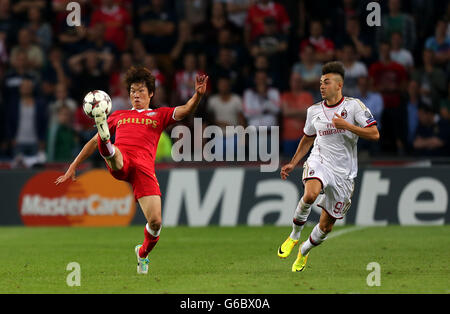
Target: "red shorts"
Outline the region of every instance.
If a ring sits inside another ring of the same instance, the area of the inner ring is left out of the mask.
[[[132,186],[134,194],[136,200],[144,196],[157,195],[161,196],[159,185],[153,169],[154,161],[139,152],[122,146],[114,146],[119,149],[123,157],[123,168],[120,170],[113,170],[107,165],[108,169],[114,178],[124,181],[129,182]]]

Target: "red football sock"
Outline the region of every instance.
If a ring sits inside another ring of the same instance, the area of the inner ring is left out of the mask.
[[[146,226],[144,229],[144,234],[145,236],[143,244],[140,249],[139,251],[139,255],[141,258],[145,258],[150,252],[154,247],[158,241],[159,240],[159,236],[155,237],[148,232]]]
[[[110,158],[113,156],[114,156],[115,151],[113,146],[110,140],[109,140],[105,142],[101,140],[100,136],[98,136],[98,141],[97,139],[98,144],[98,148],[101,155],[106,158]]]

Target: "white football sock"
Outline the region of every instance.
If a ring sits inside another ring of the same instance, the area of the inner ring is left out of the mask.
[[[150,228],[148,222],[145,227],[146,227],[147,231],[154,237],[158,237],[160,234],[160,230],[161,232],[162,227],[159,228],[159,230],[155,231]]]
[[[290,238],[294,240],[299,240],[301,235],[301,232],[306,222],[311,210],[311,204],[305,203],[302,198],[299,202],[294,214],[294,217],[292,225],[292,231],[290,235]]]
[[[313,247],[317,246],[327,239],[327,234],[324,232],[319,228],[319,224],[317,224],[313,229],[307,241],[305,241],[301,248],[301,253],[304,257]]]

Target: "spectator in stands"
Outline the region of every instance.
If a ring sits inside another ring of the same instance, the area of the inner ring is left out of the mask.
[[[416,31],[415,22],[409,14],[402,12],[401,7],[401,0],[389,0],[388,4],[389,14],[383,14],[381,20],[381,27],[379,27],[377,34],[377,42],[380,43],[384,41],[389,41],[391,37],[393,32],[398,32],[402,34],[404,45],[405,48],[411,51],[415,50],[416,42]]]
[[[401,32],[393,32],[391,36],[391,49],[390,56],[393,61],[398,63],[402,65],[406,69],[408,73],[411,73],[414,68],[414,61],[412,53],[408,50],[403,47],[403,40]]]
[[[19,98],[19,89],[23,79],[30,79],[33,81],[33,85],[36,86],[39,82],[39,78],[37,72],[31,69],[29,62],[27,53],[25,51],[19,50],[16,54],[15,58],[10,60],[10,67],[7,71],[4,78],[2,89],[2,94],[4,103],[7,104],[14,102]]]
[[[147,51],[152,54],[156,55],[157,59],[162,71],[166,73],[171,73],[173,65],[170,56],[171,51],[176,41],[176,36],[177,20],[173,12],[167,9],[163,0],[151,0],[151,10],[142,16],[139,25],[140,36]]]
[[[47,106],[41,99],[35,96],[34,85],[32,79],[24,78],[21,82],[19,90],[19,97],[11,100],[7,105],[7,136],[12,146],[14,152],[14,156],[41,156],[45,150],[45,141],[47,126]]]
[[[46,4],[46,0],[17,0],[13,2],[12,7],[12,11],[17,18],[22,21],[26,20],[27,16],[27,14],[30,8],[36,8],[41,9],[39,10],[45,9]]]
[[[179,67],[182,63],[182,56],[189,51],[194,51],[200,54],[204,48],[196,38],[194,38],[192,31],[192,25],[187,21],[183,20],[178,23],[178,35],[177,40],[170,53],[171,59],[175,66],[175,67]]]
[[[94,50],[88,50],[82,53],[72,56],[69,60],[69,65],[71,73],[72,89],[73,90],[72,95],[74,96],[75,100],[81,103],[85,95],[90,91],[96,89],[102,90],[109,93],[109,75],[110,75],[113,62],[113,55],[106,53],[99,53]]]
[[[17,20],[13,16],[11,9],[11,5],[10,0],[0,0],[0,37],[4,43],[7,48],[11,47],[12,43],[16,41],[17,35],[17,30],[19,29]]]
[[[447,97],[442,99],[440,103],[440,115],[442,118],[447,120],[450,121],[450,82],[449,80],[447,87]]]
[[[304,134],[303,130],[305,122],[307,109],[314,103],[312,94],[303,89],[303,81],[301,75],[296,72],[291,72],[289,83],[290,88],[289,90],[281,94],[282,127],[282,136],[281,134],[283,154],[287,157],[290,157],[294,155],[300,140]]]
[[[370,80],[367,75],[363,75],[358,77],[357,82],[357,90],[353,96],[361,100],[370,111],[377,122],[377,127],[380,132],[382,132],[382,118],[384,109],[384,105],[383,98],[381,94],[375,91],[370,90]],[[369,156],[377,154],[380,152],[380,146],[378,142],[368,141],[361,138],[358,141],[358,151],[361,152],[366,151],[369,155]]]
[[[303,85],[305,89],[313,95],[315,101],[319,101],[321,98],[319,90],[319,84],[320,78],[322,74],[322,64],[316,61],[314,56],[315,50],[312,45],[306,45],[303,49],[300,54],[300,62],[295,63],[292,69],[293,72],[299,73],[303,80]]]
[[[33,42],[37,44],[41,47],[44,52],[47,52],[52,45],[52,37],[53,35],[51,25],[42,19],[42,12],[40,8],[34,7],[30,7],[28,10],[28,19],[29,23],[28,23],[27,27],[32,34]]]
[[[184,20],[187,24],[192,25],[196,25],[204,23],[206,21],[208,14],[208,9],[210,5],[210,1],[206,0],[187,0],[189,1],[181,0],[175,0],[176,12],[178,18]]]
[[[268,76],[266,72],[262,71],[256,71],[254,78],[254,88],[252,88],[245,90],[243,100],[243,113],[249,125],[258,126],[275,126],[279,125],[278,118],[278,114],[280,110],[280,94],[278,89],[268,86]]]
[[[233,147],[235,152],[237,151],[237,138],[235,134],[226,134],[226,126],[236,126],[240,125],[245,127],[246,123],[242,111],[242,99],[239,95],[232,93],[231,86],[231,81],[229,77],[225,76],[220,76],[217,81],[217,94],[214,94],[209,97],[207,103],[207,112],[211,115],[210,120],[213,124],[219,126],[222,130],[223,135],[224,135],[222,143],[215,144],[223,146],[223,154],[225,155],[227,150]]]
[[[317,62],[324,63],[332,60],[335,56],[335,46],[334,42],[330,39],[324,37],[323,32],[323,28],[322,23],[318,20],[312,20],[310,23],[310,36],[306,39],[303,40],[300,44],[300,53],[302,53],[303,49],[307,46],[311,45],[314,49],[314,57]]]
[[[419,107],[422,107],[423,105],[420,98],[419,86],[418,82],[414,80],[410,80],[408,87],[408,99],[406,108],[407,112],[406,111],[407,117],[407,147],[410,152],[413,150],[413,144],[416,134],[417,129],[419,122],[419,112],[418,114]]]
[[[427,104],[432,106],[436,112],[439,110],[440,101],[446,95],[447,83],[446,73],[440,68],[435,64],[434,51],[427,49],[425,49],[422,54],[423,58],[423,66],[419,68],[414,71],[412,76],[419,84],[420,93],[422,101]]]
[[[121,94],[121,91],[125,77],[125,73],[130,67],[134,65],[133,55],[129,50],[120,54],[120,58],[118,63],[116,67],[112,70],[109,80],[110,90],[110,97],[116,96]]]
[[[56,124],[58,119],[58,112],[60,108],[64,106],[69,110],[71,115],[74,116],[79,106],[81,110],[82,105],[78,106],[77,102],[68,95],[68,90],[67,86],[63,83],[57,83],[55,90],[55,101],[51,102],[48,107],[49,109],[49,114],[50,126]]]
[[[86,40],[86,50],[92,49],[100,53],[106,52],[115,56],[119,56],[119,52],[116,47],[116,45],[112,42],[105,40],[105,32],[106,28],[104,23],[97,23],[89,27],[87,31]]]
[[[102,6],[98,9],[94,10],[92,14],[90,26],[92,27],[98,24],[103,24],[105,28],[104,31],[104,40],[113,43],[119,51],[123,51],[130,47],[131,41],[133,37],[133,31],[131,23],[131,17],[126,9],[121,6],[114,0],[102,0]]]
[[[156,57],[152,54],[148,54],[144,57],[143,64],[147,69],[151,71],[152,74],[155,78],[155,83],[156,87],[161,86],[165,86],[166,84],[166,77],[163,72],[159,69]]]
[[[183,69],[178,70],[175,75],[174,88],[174,98],[172,102],[173,104],[178,105],[184,103],[191,97],[192,91],[194,87],[195,81],[196,76],[203,73],[197,68],[197,59],[195,54],[191,52],[184,55]]]
[[[134,38],[132,42],[132,47],[131,49],[133,57],[133,62],[137,64],[140,64],[147,54],[147,51],[142,40],[139,38]]]
[[[130,101],[128,90],[126,88],[125,84],[122,83],[118,88],[117,93],[113,95],[111,95],[112,107],[111,113],[117,110],[127,110],[132,108]]]
[[[63,52],[61,50],[58,46],[54,46],[50,48],[48,55],[48,61],[41,72],[42,88],[43,97],[50,101],[54,100],[55,90],[56,84],[62,84],[66,85],[70,84],[67,72],[69,70],[65,68]]]
[[[275,18],[277,26],[277,31],[283,34],[288,35],[290,29],[291,23],[288,15],[283,5],[274,1],[270,0],[256,0],[249,8],[247,13],[247,17],[245,22],[244,33],[245,42],[248,48],[250,46],[252,41],[259,35],[263,34],[264,30],[264,17],[271,16]]]
[[[358,77],[357,82],[357,90],[354,96],[362,101],[370,111],[374,117],[377,122],[377,127],[381,132],[382,126],[382,122],[381,124],[384,108],[384,103],[382,95],[379,92],[371,90],[370,81],[369,77],[367,76],[362,76]]]
[[[253,0],[213,0],[216,1],[220,1],[226,3],[226,8],[228,15],[229,20],[242,30],[244,29],[245,23],[247,17],[247,13],[249,9],[252,4]]]
[[[428,38],[425,43],[425,48],[434,52],[435,56],[435,61],[437,65],[441,65],[446,66],[448,61],[450,60],[450,37],[448,31],[448,22],[441,19],[437,21],[434,36]]]
[[[12,48],[11,53],[11,58],[13,61],[16,57],[19,51],[24,51],[27,55],[29,62],[29,66],[33,69],[39,71],[43,66],[45,61],[45,57],[42,49],[37,45],[33,44],[32,39],[31,31],[27,28],[23,28],[19,30],[18,37],[18,44]]]
[[[413,144],[416,154],[420,156],[448,156],[449,154],[450,130],[448,121],[447,121],[436,116],[435,112],[431,106],[423,104],[418,110],[419,123],[417,129],[415,138]]]
[[[73,113],[72,109],[65,105],[62,105],[57,108],[56,115],[56,121],[50,125],[50,126],[47,138],[47,162],[68,162],[72,160],[77,147],[77,139],[75,130],[73,126]]]
[[[76,26],[68,26],[65,20],[62,24],[62,29],[58,36],[58,40],[63,50],[69,57],[76,54],[83,52],[86,47],[86,41],[87,29],[84,25]]]
[[[348,44],[352,44],[356,49],[356,53],[360,56],[363,61],[368,62],[372,57],[372,53],[373,49],[371,43],[370,37],[365,33],[361,32],[361,28],[359,18],[358,16],[349,16],[346,21],[345,33],[343,37],[338,41],[338,47],[340,48],[344,45]]]
[[[390,42],[384,42],[380,45],[379,54],[379,60],[371,65],[369,69],[369,75],[373,83],[374,89],[382,95],[384,104],[384,111],[381,123],[382,123],[385,134],[389,134],[389,137],[381,137],[383,148],[387,151],[400,153],[404,151],[404,145],[402,137],[402,130],[398,122],[402,120],[402,115],[401,111],[403,94],[406,90],[408,76],[405,68],[401,65],[391,60],[390,55]]]
[[[277,32],[277,27],[275,17],[269,16],[264,18],[264,24],[263,33],[254,39],[251,45],[250,53],[254,58],[258,55],[263,55],[268,58],[269,66],[269,71],[272,72],[279,71],[282,78],[286,75],[287,62],[287,51],[288,45],[287,38],[284,34]],[[276,86],[281,86],[281,84]]]
[[[358,92],[358,81],[359,77],[364,77],[368,75],[368,70],[365,64],[357,59],[355,48],[352,44],[345,44],[342,49],[341,60],[344,66],[345,72],[345,79],[343,91],[344,95],[352,97]]]
[[[241,93],[243,89],[242,77],[237,63],[236,62],[236,57],[234,54],[232,49],[227,47],[222,47],[218,52],[217,56],[216,61],[210,69],[209,71],[212,83],[214,87],[217,87],[219,78],[225,77],[229,77],[232,91],[236,93]]]

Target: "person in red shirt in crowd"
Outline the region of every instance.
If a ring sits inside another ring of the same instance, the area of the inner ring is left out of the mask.
[[[308,107],[312,105],[314,101],[312,94],[303,89],[303,81],[301,75],[296,72],[292,72],[290,78],[289,84],[291,90],[281,93],[281,107],[283,119],[282,121],[283,129],[282,135],[283,153],[287,156],[292,156],[295,152],[298,146],[300,140],[304,134],[303,131]]]
[[[154,109],[150,109],[150,102],[155,90],[155,78],[148,69],[141,67],[131,67],[127,73],[126,78],[126,84],[132,106],[132,110],[118,110],[111,114],[108,119],[102,108],[97,106],[92,110],[98,132],[83,148],[64,175],[56,179],[55,184],[60,184],[70,179],[74,180],[77,167],[98,149],[105,161],[110,172],[116,179],[127,181],[132,185],[135,198],[139,203],[148,222],[145,227],[144,232],[145,237],[143,244],[135,247],[138,262],[137,273],[147,274],[148,270],[148,255],[158,241],[162,223],[161,212],[161,193],[155,173],[155,159],[158,142],[161,134],[167,126],[183,119],[194,112],[206,91],[208,75],[196,76],[194,89],[195,93],[184,105],[175,107],[161,107]],[[110,140],[111,135],[115,135],[115,141],[113,145]]]
[[[300,46],[300,54],[306,46],[310,45],[315,48],[315,58],[317,62],[324,63],[328,62],[333,60],[335,56],[335,45],[333,41],[323,36],[323,27],[320,21],[316,20],[312,20],[310,24],[310,37],[301,41]]]
[[[386,134],[390,134],[390,136],[384,137],[384,145],[386,150],[401,152],[404,150],[404,139],[402,139],[401,123],[403,119],[401,111],[402,96],[406,89],[408,81],[408,75],[406,70],[402,65],[391,60],[390,53],[390,42],[381,42],[379,50],[380,57],[378,61],[372,64],[369,68],[369,77],[371,78],[374,90],[382,94],[384,105],[384,110],[382,119],[383,129]]]
[[[131,19],[130,15],[126,9],[119,5],[120,1],[110,0],[103,0],[101,7],[93,12],[91,18],[91,27],[99,23],[103,23],[105,27],[104,39],[115,44],[116,48],[120,51],[126,50],[130,45],[133,34]]]
[[[284,6],[280,4],[270,0],[258,0],[257,2],[250,6],[247,13],[247,17],[245,23],[244,32],[246,44],[249,48],[252,41],[253,42],[256,38],[264,33],[264,18],[271,16],[271,17],[275,18],[277,26],[277,31],[282,33],[288,36],[289,29],[291,25],[289,17]]]

